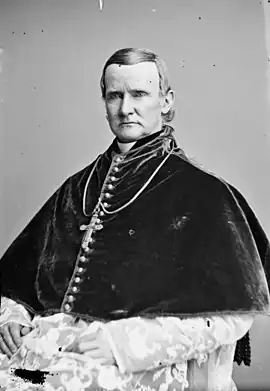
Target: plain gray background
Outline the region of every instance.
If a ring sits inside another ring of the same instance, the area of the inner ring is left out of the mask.
[[[116,50],[123,47],[146,47],[158,53],[168,63],[172,86],[175,90],[177,115],[174,121],[177,139],[181,147],[205,167],[235,185],[245,195],[270,237],[270,182],[269,178],[270,158],[270,122],[266,75],[268,65],[265,38],[264,16],[262,2],[257,0],[104,0],[104,7],[101,13],[98,0],[0,0],[0,46],[3,50],[0,55],[1,77],[0,104],[1,148],[0,165],[1,183],[0,202],[1,216],[0,255],[7,247],[45,201],[67,177],[90,163],[112,140],[105,118],[99,87],[100,74],[106,59]],[[266,360],[270,360],[270,319],[258,318],[252,329],[253,363],[251,369],[235,367],[235,378],[239,386],[260,389],[270,389],[270,370]]]

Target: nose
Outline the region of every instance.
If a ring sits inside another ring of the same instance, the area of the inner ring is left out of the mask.
[[[132,101],[129,96],[124,96],[121,103],[120,110],[122,116],[128,116],[128,115],[133,113],[134,109],[132,102]]]

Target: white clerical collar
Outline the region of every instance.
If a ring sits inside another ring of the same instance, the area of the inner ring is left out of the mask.
[[[134,145],[136,144],[136,141],[128,143],[122,143],[118,141],[117,142],[118,146],[122,154],[123,153],[128,152],[133,146]]]

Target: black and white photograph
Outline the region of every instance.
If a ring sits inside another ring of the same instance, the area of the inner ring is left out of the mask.
[[[270,47],[270,1],[262,0],[0,0],[0,378],[1,391],[270,391]]]

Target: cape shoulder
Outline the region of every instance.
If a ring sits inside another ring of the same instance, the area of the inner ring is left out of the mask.
[[[72,192],[76,197],[81,197],[86,182],[98,158],[98,156],[92,163],[66,179],[54,192],[28,222],[24,228],[10,245],[0,259],[0,263],[14,254],[14,250],[23,246],[28,246],[31,242],[31,248],[34,250],[41,246],[48,224],[57,214],[62,212],[61,207],[70,203]]]
[[[240,191],[223,178],[204,166],[200,163],[193,157],[189,156],[181,151],[181,153],[176,152],[172,155],[176,155],[185,165],[185,170],[189,179],[190,184],[196,188],[196,183],[200,188],[201,192],[197,196],[207,195],[210,199],[212,194],[219,195],[220,197],[224,197],[237,203],[240,208],[243,206],[250,209],[249,205]]]
[[[204,198],[206,200],[210,203],[219,203],[223,209],[225,201],[230,210],[235,212],[245,224],[248,228],[256,244],[262,263],[264,267],[269,286],[270,286],[270,245],[269,240],[256,215],[241,192],[235,187],[223,178],[218,176],[213,172],[201,165],[194,159],[182,153],[176,153],[175,155],[184,162],[189,180],[190,186],[194,186],[194,193],[198,199]],[[198,193],[198,185],[200,190]]]
[[[206,168],[201,164],[197,162],[194,158],[187,155],[181,151],[172,154],[178,158],[181,163],[179,166],[179,175],[185,173],[186,181],[189,187],[193,189],[193,196],[200,198],[205,198],[212,201],[216,200],[217,202],[222,199],[233,200],[238,203],[236,196],[237,193],[244,199],[240,192],[231,185],[223,178],[219,176],[212,171]]]

